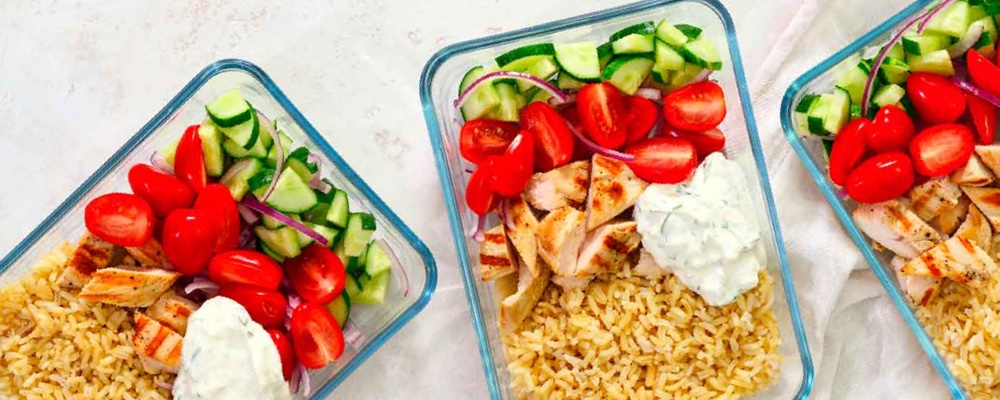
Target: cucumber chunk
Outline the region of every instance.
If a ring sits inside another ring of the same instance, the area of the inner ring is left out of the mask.
[[[706,38],[700,37],[690,41],[680,48],[680,53],[688,62],[699,66],[703,68],[714,70],[722,70],[722,62],[717,50],[712,42]]]
[[[603,70],[610,61],[613,56],[613,50],[612,46],[610,42],[606,42],[597,47],[598,56],[600,68]]]
[[[820,96],[815,94],[808,94],[803,96],[795,108],[793,113],[795,126],[797,127],[800,132],[809,132],[808,113],[814,102],[818,100]]]
[[[357,304],[370,305],[378,305],[384,303],[389,281],[389,272],[385,271],[374,276],[362,275],[358,280],[358,284],[362,287],[359,293],[351,295],[351,299]]]
[[[807,113],[807,124],[809,132],[817,135],[824,136],[828,135],[824,128],[824,122],[827,116],[832,100],[832,95],[828,94],[823,94],[813,102]]]
[[[222,136],[218,129],[211,123],[207,123],[200,126],[198,132],[202,143],[202,147],[207,175],[211,177],[219,177],[224,173],[225,161],[225,156],[222,149]]]
[[[677,88],[690,83],[704,70],[700,67],[686,62],[683,71],[677,71],[672,74],[670,81],[669,88]]]
[[[628,36],[635,34],[642,35],[646,35],[655,33],[656,27],[652,21],[648,21],[629,26],[619,30],[610,35],[609,42],[612,43]]]
[[[553,55],[534,55],[517,59],[506,64],[501,67],[501,70],[527,73],[544,80],[548,80],[554,76],[560,71]],[[523,92],[535,86],[532,83],[520,80],[517,80],[518,89]]]
[[[315,162],[310,162],[308,159],[310,152],[306,147],[299,147],[290,153],[286,159],[285,164],[286,168],[290,169],[299,175],[305,182],[309,182],[317,171],[318,173],[318,167]]]
[[[349,218],[344,239],[344,253],[349,257],[355,257],[359,256],[364,252],[376,229],[376,223],[374,218],[371,214],[363,213],[352,213]]]
[[[480,118],[487,114],[500,105],[500,99],[493,85],[486,83],[481,85],[468,95],[469,97],[461,107],[461,111],[466,121]],[[485,68],[480,65],[469,70],[463,78],[459,88],[459,94],[463,93],[473,83],[480,78],[488,73]]]
[[[676,30],[677,29],[690,39],[697,39],[701,36],[702,30],[701,28],[687,24],[679,24],[675,25]]]
[[[850,110],[851,102],[850,95],[844,88],[836,88],[831,96],[831,101],[827,115],[823,125],[825,132],[829,135],[836,135],[847,122],[850,114]]]
[[[596,44],[593,42],[581,42],[578,43],[555,45],[555,59],[561,70],[560,76],[566,75],[580,81],[589,82],[596,82],[600,80],[601,69]]]
[[[487,115],[492,119],[510,122],[519,122],[519,110],[523,108],[526,103],[525,99],[520,92],[515,84],[506,82],[497,82],[494,85],[500,99],[500,105]]]
[[[618,55],[639,54],[644,54],[654,52],[654,34],[639,34],[635,33],[624,37],[612,42],[612,46],[614,53]]]
[[[915,55],[925,55],[945,48],[950,45],[950,39],[945,36],[926,32],[921,35],[907,33],[902,38],[902,46],[906,54]]]
[[[269,187],[274,178],[276,171],[272,168],[264,166],[256,173],[248,179],[248,187],[250,192],[258,198],[262,198],[266,189]]]
[[[872,102],[880,107],[891,105],[898,105],[898,104],[906,93],[904,88],[897,84],[890,84],[881,87],[874,95],[872,98]]]
[[[261,218],[262,225],[268,229],[272,229],[272,230],[281,228],[286,225],[282,222],[265,214]]]
[[[880,78],[885,82],[891,84],[900,84],[904,82],[908,79],[910,71],[910,66],[900,59],[894,58],[886,58],[880,68],[878,73]]]
[[[633,95],[650,74],[654,63],[653,59],[647,56],[623,56],[612,61],[604,70],[602,75],[602,79],[609,82],[624,93],[629,95]]]
[[[912,56],[908,57],[907,61],[910,67],[914,71],[929,72],[945,76],[953,76],[955,72],[949,53],[945,50],[940,50],[921,56]]]
[[[351,305],[350,298],[346,292],[342,292],[340,296],[339,296],[326,306],[328,310],[337,322],[340,327],[343,327],[349,317]],[[348,281],[352,281],[353,279],[348,278]]]
[[[233,197],[237,202],[242,200],[245,194],[250,190],[249,183],[250,178],[259,173],[263,167],[262,161],[252,158],[248,158],[239,161],[232,165],[221,178],[220,182],[228,188]]]
[[[313,191],[299,175],[295,173],[289,173],[287,169],[284,173],[281,173],[273,191],[266,201],[268,205],[277,210],[284,213],[303,213],[308,211],[314,207],[318,202],[317,197]]]
[[[271,146],[268,152],[267,156],[264,161],[266,165],[273,168],[276,167],[278,156],[278,150],[277,146]],[[293,143],[292,139],[286,134],[282,131],[278,131],[279,140],[282,147],[284,153],[287,154]]]
[[[845,70],[838,78],[836,82],[836,86],[843,88],[849,92],[852,102],[859,103],[862,101],[863,92],[869,76],[870,68],[861,60],[859,63],[852,67]]]
[[[556,84],[557,87],[564,90],[573,90],[582,88],[586,83],[575,79],[567,74],[560,73],[557,79]]]
[[[255,150],[260,133],[259,121],[255,112],[251,112],[251,117],[246,121],[238,125],[231,127],[220,127],[224,135],[233,142],[245,149],[255,153],[250,155],[257,157],[265,157],[267,152],[267,147],[258,146]],[[245,104],[250,108],[249,102]],[[264,154],[259,154],[262,150]]]
[[[938,13],[926,26],[926,31],[929,32],[944,34],[957,39],[963,37],[967,30],[971,21],[969,19],[969,4],[963,1],[955,1],[948,5],[947,8]]]
[[[658,39],[674,47],[681,47],[688,41],[688,37],[682,32],[674,26],[665,20],[661,20],[656,27],[655,34]]]
[[[296,230],[287,226],[274,230],[270,230],[262,226],[257,226],[254,230],[259,239],[269,248],[277,254],[283,257],[290,258],[298,256],[302,250],[299,244],[298,235]]]
[[[224,128],[234,127],[249,121],[254,113],[252,108],[237,88],[222,95],[205,106],[206,111],[210,119],[218,126]]]
[[[338,189],[333,189],[335,190],[329,211],[326,217],[328,222],[333,225],[340,228],[346,228],[350,214],[348,198],[346,192]]]
[[[368,246],[363,260],[365,268],[365,272],[370,276],[374,276],[384,271],[388,271],[392,265],[392,260],[386,253],[379,242],[373,241]]]
[[[495,58],[497,65],[502,68],[513,62],[527,57],[540,56],[552,56],[556,53],[552,43],[540,43],[525,46],[511,50]]]
[[[261,251],[266,255],[270,257],[279,263],[283,263],[287,258],[279,254],[265,244],[261,242]]]

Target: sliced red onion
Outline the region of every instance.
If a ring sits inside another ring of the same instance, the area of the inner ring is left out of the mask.
[[[322,180],[322,163],[321,159],[317,155],[310,152],[307,157],[307,162],[315,165],[317,170],[312,176],[310,180],[309,184],[310,188],[322,190],[326,192],[325,188],[330,186]]]
[[[565,100],[560,100],[553,97],[548,99],[548,104],[553,107],[561,105],[570,104],[575,103],[577,99],[576,93],[572,93],[567,95]]]
[[[691,82],[699,82],[707,80],[711,75],[714,71],[710,69],[703,69],[699,74],[695,76],[694,80]]]
[[[302,376],[303,374],[308,375],[308,373],[304,366],[300,363],[296,363],[289,381],[289,390],[293,396],[297,395],[300,391],[302,384],[303,377]]]
[[[195,277],[193,282],[186,286],[184,289],[185,294],[190,295],[196,291],[202,291],[211,296],[213,296],[218,293],[219,285],[212,281],[203,277]]]
[[[967,51],[973,47],[980,39],[984,31],[984,26],[981,24],[976,24],[970,28],[962,39],[949,47],[948,49],[949,57],[954,58],[965,55]]]
[[[481,243],[485,240],[485,235],[484,230],[485,232],[486,216],[481,214],[478,218],[477,223],[473,230],[471,234],[474,240]]]
[[[286,329],[290,331],[290,321],[295,309],[299,307],[303,303],[300,297],[293,293],[292,293],[287,296],[287,307],[286,305],[284,324]],[[287,286],[286,284],[287,280],[283,282],[283,286]]]
[[[363,335],[358,328],[354,325],[352,321],[348,320],[344,325],[342,330],[345,341],[355,347],[357,343],[364,339]]]
[[[242,225],[238,243],[238,247],[242,249],[255,249],[256,247],[257,238],[253,230],[253,226],[249,224],[244,223]]]
[[[515,230],[515,225],[512,217],[509,210],[510,209],[511,199],[505,198],[501,199],[497,209],[498,216],[508,230]]]
[[[277,157],[274,176],[267,189],[261,199],[261,201],[266,201],[269,197],[275,188],[283,169],[285,156],[285,150],[283,147],[279,136],[274,129],[274,127],[271,122],[263,113],[258,110],[255,110],[260,124],[272,139],[273,143],[277,150]]]
[[[955,85],[989,102],[996,106],[1000,107],[1000,98],[990,93],[971,83],[953,76],[951,80]]]
[[[605,148],[591,141],[582,134],[581,132],[571,125],[568,125],[570,130],[577,138],[577,139],[592,151],[603,156],[625,162],[630,162],[636,160],[633,155],[628,154]]]
[[[944,0],[935,8],[930,11],[923,20],[918,27],[916,33],[919,34],[923,34],[927,26],[932,19],[956,0]],[[909,27],[905,27],[904,31],[909,29]]]
[[[310,376],[308,370],[300,363],[297,368],[299,371],[299,376],[300,380],[298,386],[301,391],[304,398],[308,399],[311,395],[311,387]]]
[[[862,115],[868,115],[869,98],[871,94],[879,69],[886,58],[888,53],[909,29],[915,24],[924,19],[924,13],[908,22],[898,31],[894,35],[882,48],[879,52],[873,64],[862,95]]]
[[[247,207],[260,213],[268,216],[305,234],[323,246],[328,246],[329,241],[317,232],[301,223],[274,209],[259,201],[251,196],[245,196],[241,203]]]
[[[497,71],[484,75],[475,81],[460,94],[459,98],[455,100],[454,105],[455,108],[461,107],[464,102],[468,100],[470,93],[483,84],[498,79],[513,79],[528,82],[540,88],[550,94],[554,98],[561,102],[565,102],[567,98],[566,94],[548,82],[542,79],[526,73],[509,71]]]
[[[238,204],[238,210],[242,219],[246,224],[251,225],[256,224],[260,220],[260,216],[255,212],[242,204]]]
[[[640,88],[635,94],[635,95],[652,101],[657,102],[661,101],[663,97],[663,93],[659,89],[653,88]]]
[[[168,163],[166,157],[158,151],[154,152],[150,159],[150,162],[152,166],[165,172],[172,174],[174,173],[173,167]]]

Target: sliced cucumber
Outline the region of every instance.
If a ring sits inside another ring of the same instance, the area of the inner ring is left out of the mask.
[[[925,29],[929,32],[944,34],[957,39],[963,37],[968,29],[970,23],[969,16],[969,4],[963,1],[954,1],[930,20]]]
[[[526,96],[526,103],[529,104],[536,102],[546,102],[553,97],[548,91],[543,90],[536,88],[531,92],[530,96]],[[567,79],[572,79],[571,77]],[[582,81],[581,86],[582,88]]]
[[[808,117],[808,113],[813,103],[819,99],[820,95],[808,94],[803,96],[795,108],[793,114],[795,121],[794,120],[796,126],[800,132],[809,132]]]
[[[463,116],[466,121],[480,118],[487,114],[500,105],[500,99],[493,85],[486,83],[476,88],[473,92],[469,93],[468,98],[462,106],[461,109]],[[464,93],[468,87],[477,80],[488,73],[486,69],[480,65],[469,70],[463,78],[459,88],[459,94]]]
[[[553,55],[534,55],[517,59],[506,64],[501,67],[501,70],[527,73],[544,80],[548,80],[560,71]],[[526,91],[535,85],[518,79],[517,84],[519,91]]]
[[[828,135],[824,128],[824,122],[826,119],[832,100],[832,95],[828,94],[819,95],[819,98],[813,101],[807,113],[807,124],[809,132],[817,135],[824,136]]]
[[[826,118],[824,121],[824,130],[829,135],[836,135],[847,122],[850,114],[850,110],[851,102],[850,95],[844,88],[836,88],[831,96],[832,98]]]
[[[567,75],[577,80],[587,82],[596,82],[600,80],[601,70],[596,44],[593,42],[582,42],[570,44],[555,45],[555,58],[557,63],[561,69],[560,76]]]
[[[265,162],[266,165],[272,167],[276,167],[278,156],[278,150],[277,146],[271,146],[266,157]],[[293,143],[292,139],[286,134],[282,131],[278,131],[279,140],[282,147],[284,153],[287,154]]]
[[[211,177],[219,177],[224,173],[225,161],[225,156],[222,149],[222,136],[218,129],[210,123],[200,125],[198,132],[202,143],[202,147],[207,175]]]
[[[880,77],[885,83],[894,84],[900,84],[904,82],[908,79],[910,71],[910,66],[900,59],[894,58],[886,58],[878,71]]]
[[[906,54],[915,55],[922,55],[929,54],[936,51],[947,48],[950,44],[950,39],[946,36],[926,32],[921,35],[907,33],[902,38],[902,46]]]
[[[220,129],[226,137],[247,150],[253,151],[260,135],[259,121],[255,112],[252,112],[250,119],[238,125],[231,127],[220,127]],[[258,146],[258,152],[263,149],[263,155],[253,155],[256,157],[265,157],[267,148]],[[247,107],[253,108],[247,102]]]
[[[336,228],[332,228],[307,222],[302,222],[305,226],[313,230],[327,240],[328,246],[332,246],[333,241],[339,232]],[[300,231],[296,231],[299,244],[300,247],[305,247],[313,243],[314,239]],[[299,220],[301,222],[300,217]]]
[[[340,327],[343,327],[349,318],[351,306],[350,297],[346,292],[342,292],[340,296],[339,296],[326,306],[328,310],[337,322]],[[354,280],[349,278],[348,281]]]
[[[618,40],[634,34],[645,35],[655,33],[656,27],[652,21],[648,21],[629,26],[619,30],[610,35],[609,42],[613,44],[614,42]]]
[[[701,28],[687,24],[679,24],[675,25],[676,30],[677,29],[690,39],[697,39],[701,36],[702,30]]]
[[[359,279],[359,283],[362,289],[359,293],[350,297],[356,304],[371,305],[377,305],[381,304],[385,301],[385,297],[389,283],[389,272],[386,271],[374,276],[362,275]]]
[[[347,262],[345,265],[345,269],[348,273],[356,275],[360,272],[364,272],[364,264],[361,262],[360,257],[348,257]]]
[[[613,50],[612,46],[610,42],[606,42],[597,47],[598,56],[600,68],[603,70],[610,61],[613,56]]]
[[[320,225],[327,225],[326,216],[329,210],[330,204],[322,199],[321,193],[317,192],[317,196],[320,202],[303,218],[308,222]]]
[[[177,147],[179,143],[179,137],[165,146],[159,150],[160,154],[164,157],[165,161],[171,166],[174,166],[174,161],[176,154]]]
[[[328,222],[333,225],[340,228],[346,228],[347,226],[350,213],[348,198],[346,192],[335,188],[335,192],[326,217]]]
[[[880,107],[891,105],[897,105],[906,93],[904,88],[897,84],[890,84],[882,86],[872,97],[872,102]]]
[[[623,56],[615,59],[605,68],[602,75],[602,79],[609,82],[624,93],[632,96],[649,75],[652,69],[654,62],[652,58],[647,56],[640,55],[638,56]]]
[[[345,287],[343,293],[347,294],[352,300],[362,292],[363,288],[360,278],[350,274],[348,274],[346,278]]]
[[[525,46],[511,50],[495,58],[497,65],[502,68],[513,62],[527,57],[542,56],[553,56],[556,52],[552,43],[540,43]]]
[[[374,276],[384,271],[388,271],[392,265],[392,261],[378,241],[374,241],[369,244],[364,258],[365,270],[368,275]]]
[[[265,214],[261,218],[262,225],[268,229],[272,230],[281,228],[287,225],[280,221]]]
[[[299,147],[289,154],[285,162],[285,166],[299,175],[305,182],[309,182],[317,171],[318,173],[318,167],[315,162],[310,162],[308,159],[310,152],[306,147]]]
[[[836,82],[836,86],[843,88],[849,92],[852,102],[861,103],[864,89],[867,82],[870,70],[865,63],[862,61],[854,66],[845,70],[838,78]]]
[[[679,52],[688,62],[699,66],[703,68],[714,70],[721,70],[722,66],[722,62],[717,50],[712,42],[706,38],[699,37],[690,41],[680,48]]]
[[[651,34],[632,34],[624,37],[612,42],[613,51],[617,55],[642,54],[650,53],[654,51],[654,35],[650,33]]]
[[[560,73],[557,79],[556,86],[561,89],[566,90],[573,90],[582,88],[586,83],[573,78],[567,74]]]
[[[254,113],[253,109],[237,88],[222,95],[205,106],[206,111],[210,119],[218,126],[224,128],[234,127],[249,121]]]
[[[688,41],[688,37],[681,31],[665,20],[661,20],[656,27],[655,34],[657,38],[670,45],[678,48],[684,45]]]
[[[275,186],[273,191],[266,201],[268,205],[277,210],[284,213],[303,213],[308,211],[318,204],[318,200],[316,195],[303,179],[297,173],[287,173],[287,169],[285,173],[281,173]]]
[[[235,201],[241,201],[246,193],[250,190],[248,181],[254,176],[259,173],[263,166],[260,160],[252,158],[248,158],[239,161],[232,165],[221,178],[219,182],[228,187]]]
[[[249,191],[259,199],[263,197],[265,191],[270,185],[274,178],[276,171],[272,168],[264,166],[256,173],[247,180]]]
[[[344,239],[344,248],[345,254],[349,257],[355,257],[360,256],[365,249],[376,229],[376,223],[374,218],[371,214],[363,213],[352,213],[349,218]]]
[[[953,76],[955,72],[949,53],[945,50],[940,50],[921,56],[912,56],[908,57],[907,62],[913,71],[929,72],[945,76]]]
[[[672,71],[680,71],[684,69],[685,62],[683,56],[675,50],[667,43],[661,40],[657,39],[655,43],[653,74],[654,79],[660,83],[668,83]]]
[[[298,256],[302,250],[299,244],[297,231],[290,227],[284,227],[274,230],[270,230],[262,226],[258,226],[253,230],[264,244],[278,255],[283,257],[292,258]]]
[[[337,242],[334,246],[333,251],[345,266],[346,267],[351,257],[347,256],[345,252],[345,241],[343,238],[346,232],[342,232],[339,236]]]
[[[261,249],[264,254],[270,257],[279,263],[284,263],[287,257],[282,256],[272,249],[265,244],[261,242]]]
[[[889,58],[893,58],[901,60],[905,58],[905,52],[903,48],[902,44],[897,43],[887,52],[886,57]]]
[[[998,39],[998,32],[995,20],[990,15],[976,20],[970,24],[970,31],[977,26],[983,26],[983,31],[979,41],[974,46],[976,51],[988,58],[993,58],[996,54],[996,43]]]
[[[677,88],[692,82],[703,70],[702,68],[694,64],[686,63],[683,70],[674,72],[671,77],[669,87],[672,88]]]
[[[499,82],[494,84],[500,99],[500,105],[487,115],[492,119],[511,122],[519,122],[519,110],[526,104],[524,96],[520,92],[515,84],[506,82]]]

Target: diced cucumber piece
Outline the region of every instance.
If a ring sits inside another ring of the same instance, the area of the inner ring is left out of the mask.
[[[561,89],[566,90],[570,90],[579,89],[583,87],[586,83],[573,78],[567,74],[560,73],[557,79],[556,86]]]
[[[535,55],[517,59],[506,64],[501,67],[501,70],[527,73],[544,80],[548,80],[560,71],[553,55]],[[526,91],[535,85],[518,79],[517,84],[519,91]]]
[[[210,123],[200,125],[198,132],[201,140],[203,153],[207,175],[211,177],[220,177],[224,172],[225,157],[222,148],[222,136],[218,129]]]
[[[381,304],[385,301],[385,297],[389,283],[389,272],[386,271],[374,276],[363,275],[359,278],[359,282],[362,289],[359,293],[350,297],[356,304],[371,305],[377,305]]]
[[[600,80],[601,70],[597,49],[597,45],[593,42],[581,42],[578,43],[555,45],[555,58],[557,63],[561,69],[560,76],[567,75],[577,80],[588,82],[596,82]]]
[[[286,225],[282,222],[265,214],[261,218],[262,225],[268,229],[272,229],[272,230],[281,228]]]
[[[502,68],[513,62],[527,57],[542,56],[552,56],[556,53],[552,43],[539,43],[525,46],[511,50],[495,58],[497,65]]]
[[[307,227],[315,231],[327,240],[328,247],[333,245],[333,241],[339,232],[336,228],[332,228],[307,222],[302,223]],[[302,232],[296,231],[300,247],[305,247],[314,242],[314,239]]]
[[[279,263],[284,263],[287,257],[282,256],[272,249],[265,244],[261,242],[261,249],[264,254],[270,257]]]
[[[897,84],[890,84],[883,86],[876,92],[872,98],[872,102],[880,107],[888,105],[894,105],[898,104],[906,93],[904,88]]]
[[[286,159],[285,166],[299,175],[305,182],[309,182],[317,171],[318,173],[318,167],[315,162],[310,162],[308,159],[310,152],[306,147],[299,147],[290,153]]]
[[[176,154],[177,147],[179,143],[179,137],[165,146],[159,150],[160,154],[165,158],[166,163],[173,167],[174,161]]]
[[[265,160],[265,164],[270,167],[276,167],[278,156],[278,150],[277,146],[271,146],[268,152],[267,156]],[[278,131],[279,140],[283,150],[283,152],[287,155],[289,150],[291,147],[293,142],[291,138],[286,134],[282,131]],[[469,101],[472,101],[471,97]]]
[[[956,38],[960,38],[964,36],[969,26],[969,4],[963,1],[954,1],[930,20],[924,31],[944,34]]]
[[[237,88],[222,95],[205,106],[206,111],[210,119],[218,126],[224,128],[234,127],[249,121],[254,113],[253,109]]]
[[[880,68],[878,73],[881,79],[885,82],[891,84],[900,84],[904,82],[909,78],[910,68],[902,59],[890,58],[886,58]]]
[[[704,69],[694,64],[686,63],[683,70],[674,72],[671,77],[669,87],[672,88],[677,88],[690,83],[704,70]]]
[[[345,244],[344,235],[345,237],[346,232],[341,232],[340,236],[334,246],[333,251],[345,266],[345,268],[348,264],[350,257],[346,255]]]
[[[994,16],[1000,15],[1000,0],[982,0],[983,5],[987,14]]]
[[[819,99],[820,95],[808,94],[803,96],[795,108],[793,114],[795,120],[794,123],[800,132],[809,132],[808,119],[808,113],[813,103]]]
[[[342,292],[340,296],[335,299],[326,306],[328,310],[337,322],[340,327],[343,327],[349,317],[351,305],[350,298],[346,292]],[[354,280],[349,278],[348,281]]]
[[[606,42],[597,47],[599,64],[602,71],[610,61],[613,56],[613,50],[612,46],[610,42]]]
[[[824,156],[827,161],[829,161],[830,154],[832,153],[833,143],[834,145],[834,140],[829,140],[824,139],[820,140],[824,148]]]
[[[983,31],[980,39],[974,47],[976,51],[988,58],[992,59],[996,54],[996,43],[998,39],[998,29],[995,21],[991,16],[986,16],[976,20],[970,24],[970,32],[974,26],[983,26]]]
[[[975,21],[988,16],[984,5],[983,4],[983,0],[970,0],[969,3],[970,4],[969,11],[969,21]]]
[[[886,57],[889,58],[893,58],[901,60],[905,58],[905,52],[901,44],[897,43],[887,52]]]
[[[319,199],[319,203],[305,216],[304,215],[304,219],[308,222],[320,225],[327,225],[326,216],[329,210],[330,204],[324,201],[321,195],[321,193],[317,192],[317,198]]]
[[[926,32],[921,35],[907,33],[902,38],[902,45],[905,53],[912,55],[925,55],[946,48],[950,45],[950,39],[946,36]]]
[[[701,28],[687,24],[679,24],[675,25],[676,30],[677,29],[690,39],[697,39],[701,36],[702,30]]]
[[[273,191],[266,201],[267,205],[283,213],[303,213],[312,209],[318,202],[317,197],[313,191],[299,175],[294,173],[287,173],[287,169],[285,173],[281,173]]]
[[[721,70],[722,66],[722,62],[717,50],[711,41],[704,37],[700,37],[690,41],[680,48],[679,52],[684,58],[688,62],[699,66],[703,68],[714,70]]]
[[[832,102],[832,94],[823,94],[813,102],[807,114],[807,124],[809,132],[817,135],[824,136],[828,135],[824,128],[824,121],[825,121]]]
[[[257,226],[254,231],[258,237],[264,244],[278,255],[289,258],[297,257],[300,254],[301,248],[299,244],[297,231],[293,228],[287,226],[273,230],[268,229],[263,226]]]
[[[349,218],[347,227],[345,232],[344,243],[345,256],[354,257],[360,256],[365,249],[376,229],[376,223],[374,218],[371,214],[363,213],[352,213]]]
[[[356,275],[360,272],[364,272],[364,264],[361,262],[360,257],[348,257],[347,262],[345,265],[345,269],[348,273]]]
[[[629,26],[619,30],[610,35],[609,42],[613,44],[616,41],[634,34],[644,35],[656,33],[655,32],[656,27],[652,21],[648,21]]]
[[[828,135],[836,135],[847,122],[850,114],[850,107],[851,103],[850,94],[845,90],[841,88],[835,88],[829,108],[827,116],[824,122],[824,129]]]
[[[862,101],[863,92],[869,76],[870,69],[866,68],[867,65],[862,61],[854,66],[844,71],[838,78],[836,82],[836,86],[843,88],[849,93],[852,102],[859,103]]]
[[[616,55],[643,54],[654,52],[654,35],[650,33],[651,34],[632,34],[619,39],[613,42],[612,43],[613,50]]]
[[[350,213],[348,198],[346,192],[338,189],[333,189],[336,191],[334,194],[327,217],[327,221],[334,226],[346,229]]]
[[[661,40],[657,39],[655,42],[653,73],[654,79],[661,83],[668,83],[671,71],[679,71],[683,70],[685,64],[684,57],[670,46],[669,44]]]
[[[502,121],[515,122],[519,122],[519,111],[526,104],[525,99],[520,92],[515,84],[506,82],[498,82],[494,84],[500,99],[500,105],[489,113],[490,118]]]
[[[248,179],[248,187],[250,192],[258,198],[262,198],[266,189],[269,187],[275,176],[276,171],[272,168],[264,166],[255,174]]]
[[[640,55],[638,56],[623,56],[615,59],[603,70],[602,79],[609,82],[624,93],[632,96],[649,75],[652,69],[654,62],[652,58],[647,56]]]
[[[239,161],[232,165],[221,178],[220,182],[228,188],[233,197],[237,202],[242,200],[245,194],[250,190],[248,181],[259,172],[264,167],[260,160],[252,158],[248,158]]]
[[[365,270],[368,275],[374,276],[384,271],[388,271],[392,265],[392,261],[379,242],[374,241],[369,244],[364,258]]]
[[[363,289],[362,284],[359,278],[351,274],[347,274],[345,285],[344,292],[342,292],[346,294],[352,299],[360,294]]]
[[[688,37],[681,31],[665,20],[661,20],[656,27],[655,34],[657,38],[670,45],[676,47],[680,47],[688,41]]]
[[[251,118],[238,125],[230,127],[220,127],[220,129],[226,137],[247,150],[252,150],[257,143],[260,133],[259,121],[255,112],[251,112]],[[253,155],[256,157],[265,157],[267,148],[263,146],[263,155]],[[252,110],[252,108],[247,102],[246,106]]]
[[[921,56],[909,56],[907,60],[910,67],[913,71],[929,72],[945,76],[950,76],[954,75],[954,68],[950,56],[946,50],[940,50]]]
[[[548,91],[542,90],[538,88],[534,88],[529,96],[525,96],[527,97],[526,103],[529,104],[536,102],[547,102],[552,96]],[[572,79],[571,77],[567,79]],[[582,81],[581,86],[582,88]],[[562,76],[562,74],[559,75]]]
[[[500,97],[495,89],[488,82],[481,85],[469,94],[469,98],[462,105],[462,116],[467,121],[480,118],[499,106],[500,104]],[[477,80],[487,74],[486,68],[480,66],[470,69],[462,78],[462,82],[458,87],[459,96]]]

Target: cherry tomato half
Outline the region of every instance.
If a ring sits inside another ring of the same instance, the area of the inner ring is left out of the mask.
[[[698,160],[696,147],[690,142],[683,139],[664,137],[655,137],[635,144],[626,149],[626,153],[635,156],[635,160],[628,164],[635,174],[645,180],[655,183],[677,183],[686,180],[692,173],[697,165]]]
[[[497,159],[495,172],[492,177],[491,184],[494,191],[502,196],[509,197],[518,196],[524,189],[531,177],[535,163],[535,140],[531,131],[522,130],[520,135],[514,139],[507,151]]]
[[[156,219],[152,207],[142,198],[133,194],[117,193],[109,193],[96,198],[86,205],[84,218],[87,230],[99,238],[117,246],[130,247],[140,246],[146,243],[152,236]]]
[[[897,152],[890,152],[876,155],[862,163],[849,174],[845,187],[847,194],[853,199],[861,203],[874,203],[886,201],[896,198],[904,194],[914,185],[914,172],[910,159],[905,153]]]
[[[133,192],[148,202],[158,217],[164,217],[171,211],[178,208],[187,208],[191,206],[195,198],[194,192],[189,187],[174,176],[145,164],[137,164],[130,169],[128,176],[128,181]]]
[[[580,120],[578,108],[574,105],[560,109],[560,113],[566,121],[567,125],[578,132],[583,132],[582,124]],[[582,145],[574,145],[573,155],[571,160],[574,161],[587,160],[591,159],[594,153],[589,147]]]
[[[625,119],[626,133],[626,145],[633,144],[649,137],[650,132],[655,125],[660,111],[658,106],[651,100],[638,96],[627,96],[625,99],[625,105],[626,115]]]
[[[208,265],[208,278],[220,285],[225,285],[236,283],[249,285],[271,290],[277,290],[284,276],[282,268],[274,259],[260,252],[249,250],[232,250],[215,254]]]
[[[234,249],[238,247],[241,227],[241,219],[239,213],[238,207],[229,190],[226,186],[219,184],[209,184],[198,195],[193,208],[207,210],[216,213],[221,222],[221,231],[215,249],[218,251],[224,251]]]
[[[466,160],[479,165],[488,155],[499,155],[504,153],[512,140],[516,137],[520,130],[518,126],[514,123],[483,119],[475,119],[467,122],[462,126],[460,134],[460,153]]]
[[[727,112],[723,89],[717,83],[710,81],[703,81],[684,86],[668,94],[664,99],[664,117],[668,124],[681,130],[692,132],[700,132],[715,128],[723,121]]]
[[[922,120],[930,124],[937,124],[955,122],[965,112],[966,104],[962,90],[946,78],[940,75],[924,72],[913,72],[907,80],[907,93]]]
[[[283,324],[286,315],[287,303],[286,297],[276,291],[241,284],[228,284],[220,287],[218,295],[234,300],[245,308],[253,321],[258,323],[265,328],[277,328]]]
[[[466,188],[466,201],[469,209],[481,216],[487,214],[495,208],[499,201],[499,197],[492,187],[492,182],[499,156],[489,156],[484,161],[472,174]]]
[[[187,128],[178,143],[175,158],[174,167],[176,176],[196,193],[200,192],[207,185],[207,174],[206,167],[199,129],[200,125],[192,125]]]
[[[299,256],[289,259],[284,263],[285,271],[292,289],[305,300],[325,304],[333,300],[340,295],[344,288],[346,280],[346,273],[344,265],[334,252],[316,243],[306,247]]]
[[[995,96],[1000,96],[1000,69],[986,58],[973,49],[969,49],[966,57],[969,75],[977,86]]]
[[[695,146],[699,158],[702,159],[713,152],[722,151],[725,145],[725,136],[719,129],[715,128],[702,132],[688,132],[677,129],[664,122],[660,129],[660,135],[664,137],[671,137],[683,139],[689,141]]]
[[[534,169],[541,171],[547,171],[563,165],[570,161],[574,153],[575,138],[569,129],[567,122],[559,113],[545,102],[533,102],[520,111],[520,120],[522,129],[530,131],[534,139]]]
[[[871,128],[872,121],[862,117],[851,121],[843,127],[835,138],[829,159],[829,174],[832,181],[837,185],[844,186],[851,171],[863,158],[867,150],[867,130]]]
[[[975,144],[972,133],[964,124],[943,124],[928,128],[920,132],[913,140],[910,145],[910,153],[916,171],[924,176],[933,177],[945,175],[965,165],[973,153]]]
[[[984,145],[993,144],[998,122],[998,107],[986,100],[978,96],[971,93],[965,92],[964,94],[967,102],[970,116],[976,130],[977,142]]]
[[[289,336],[283,331],[276,329],[268,329],[267,331],[278,351],[282,366],[282,370],[285,381],[290,381],[292,373],[296,363],[295,354],[292,342]]]
[[[627,138],[626,115],[624,99],[618,89],[608,82],[587,84],[577,92],[577,107],[584,133],[596,143],[601,146],[610,149],[616,149],[622,146]]]
[[[294,310],[290,323],[291,327],[290,331],[297,359],[308,369],[319,369],[336,360],[342,355],[345,345],[343,334],[341,328],[331,314],[320,304],[305,302]]]
[[[207,210],[197,209],[178,209],[171,212],[164,221],[162,232],[162,244],[166,257],[174,266],[177,271],[186,275],[197,275],[205,270],[213,255],[221,232],[221,218],[215,213]]]
[[[915,127],[908,114],[897,106],[888,105],[879,109],[871,123],[865,131],[867,135],[865,140],[868,148],[877,153],[906,151],[910,142],[915,134]]]

